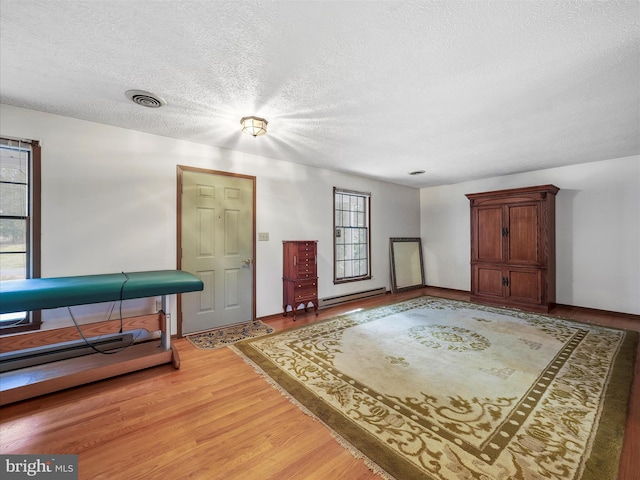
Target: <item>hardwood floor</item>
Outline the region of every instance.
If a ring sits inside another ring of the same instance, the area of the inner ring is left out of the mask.
[[[324,426],[303,413],[258,375],[230,349],[198,350],[183,338],[174,341],[180,352],[181,370],[164,365],[6,406],[0,409],[0,453],[71,453],[79,455],[79,479],[153,479],[158,478],[247,480],[280,479],[336,479],[363,480],[380,478],[336,442]],[[276,315],[262,320],[279,330],[320,320],[358,308],[372,307],[426,294],[468,301],[469,293],[432,288],[426,288],[395,295],[387,295],[322,310],[318,314],[300,312],[294,325],[290,317]],[[640,353],[637,357],[619,480],[640,480]],[[558,305],[550,314],[581,321],[640,331],[640,317]]]

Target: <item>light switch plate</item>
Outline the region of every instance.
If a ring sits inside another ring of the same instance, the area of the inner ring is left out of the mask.
[[[258,241],[268,241],[269,239],[269,233],[267,232],[259,232],[258,235]]]

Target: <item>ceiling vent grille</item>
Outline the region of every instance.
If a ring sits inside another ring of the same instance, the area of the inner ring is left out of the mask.
[[[163,106],[167,104],[165,100],[158,96],[150,92],[139,90],[130,90],[125,93],[126,97],[135,103],[142,106],[150,108],[158,108]]]

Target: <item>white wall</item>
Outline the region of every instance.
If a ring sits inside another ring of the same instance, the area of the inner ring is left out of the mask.
[[[257,242],[257,317],[281,312],[282,239],[319,239],[319,295],[325,297],[384,286],[389,288],[388,237],[422,236],[427,284],[468,291],[470,284],[469,249],[469,204],[465,193],[552,183],[560,188],[557,199],[557,303],[640,314],[640,157],[636,156],[418,190],[276,160],[0,104],[0,135],[41,140],[43,146],[42,225],[42,276],[60,276],[176,268],[176,168],[178,164],[252,175],[257,177],[257,232],[270,232],[269,242]],[[332,186],[372,192],[372,214],[373,280],[333,286],[332,278]],[[93,308],[79,308],[80,316],[106,320],[111,304]],[[68,311],[48,311],[49,327],[68,322]],[[153,301],[124,308],[153,310]]]
[[[464,194],[511,188],[548,184],[553,184],[560,188],[556,201],[556,223],[557,303],[636,314],[640,314],[640,155],[623,158],[485,179],[421,190],[421,230],[425,260],[426,282],[430,285],[463,290],[470,289],[470,235],[469,202]]]
[[[395,236],[420,236],[419,190],[363,178],[203,145],[0,104],[0,135],[40,140],[42,149],[42,276],[47,277],[167,269],[176,269],[176,165],[184,165],[256,176],[257,180],[257,232],[269,232],[271,240],[257,242],[256,274],[257,278],[257,317],[282,312],[282,240],[319,239],[319,297],[324,297],[381,287],[390,288],[388,238]],[[332,192],[333,186],[372,192],[372,280],[333,286],[332,254],[333,207]],[[106,320],[110,304],[92,308],[84,307],[76,309],[85,317],[93,315],[95,320]],[[68,323],[68,311],[59,309],[46,312],[49,326]],[[152,300],[143,306],[130,304],[129,309],[154,309]]]

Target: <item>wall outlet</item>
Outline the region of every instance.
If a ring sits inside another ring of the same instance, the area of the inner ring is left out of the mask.
[[[258,241],[269,241],[269,233],[267,232],[259,232],[258,235]]]

